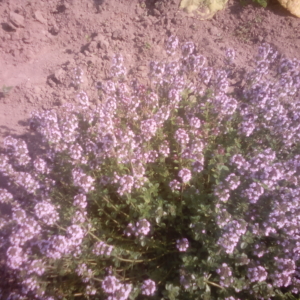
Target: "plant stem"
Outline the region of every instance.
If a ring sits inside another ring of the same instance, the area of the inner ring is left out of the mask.
[[[117,256],[114,256],[121,261],[130,262],[138,263],[145,262],[145,260],[134,260],[121,258]]]
[[[67,230],[56,223],[54,224],[60,229],[64,231],[65,231]]]
[[[97,241],[102,242],[102,240],[101,240],[95,235],[91,232],[89,230],[88,234],[89,234],[97,240]]]
[[[141,263],[144,262],[148,262],[159,259],[160,258],[166,255],[167,254],[172,252],[173,251],[164,253],[161,255],[151,259],[140,260],[136,260],[124,259],[117,256],[114,256],[118,259],[122,261],[131,262]]]
[[[129,218],[129,215],[128,215],[122,211],[120,210],[113,204],[108,200],[106,196],[104,196],[103,199],[108,203],[118,212],[122,213],[125,217]]]
[[[205,283],[207,283],[213,286],[215,286],[221,289],[223,289],[225,288],[213,282],[206,280]]]

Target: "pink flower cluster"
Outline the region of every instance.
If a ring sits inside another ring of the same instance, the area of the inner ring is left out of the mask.
[[[135,235],[133,236],[139,237],[143,237],[147,235],[150,231],[151,227],[149,222],[145,219],[143,219],[136,222],[135,226],[131,223],[129,223],[124,233],[128,236]]]
[[[122,284],[115,276],[109,275],[110,276],[106,276],[102,282],[102,288],[105,293],[109,295],[107,299],[110,300],[127,300],[131,292],[132,288],[133,287],[129,284]]]

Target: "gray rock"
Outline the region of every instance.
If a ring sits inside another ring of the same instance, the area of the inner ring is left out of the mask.
[[[97,51],[97,47],[98,43],[96,41],[92,41],[88,46],[88,51],[91,53],[95,53]]]
[[[154,9],[153,11],[155,16],[158,17],[162,14],[161,13],[158,9]]]
[[[142,15],[144,13],[144,9],[142,8],[140,4],[137,4],[136,9],[136,14],[138,15]]]
[[[25,31],[23,35],[22,41],[27,44],[28,44],[32,42],[32,38],[31,37],[30,31]]]
[[[138,66],[137,69],[139,71],[147,71],[148,67],[147,69],[147,66]]]
[[[123,40],[123,38],[121,30],[115,30],[112,34],[112,38],[116,40],[118,39],[119,40]]]
[[[10,17],[10,21],[13,26],[18,27],[16,28],[23,27],[24,29],[25,25],[25,21],[24,17],[14,12],[10,12],[9,19]]]
[[[56,70],[54,74],[54,78],[60,83],[61,83],[64,81],[65,75],[65,71],[63,69],[60,69]]]
[[[55,24],[53,25],[52,25],[49,31],[52,35],[56,36],[59,32],[59,27]]]
[[[209,29],[209,33],[214,36],[221,36],[221,31],[216,27],[214,26]]]
[[[102,50],[107,51],[107,50],[109,46],[109,44],[105,36],[104,36],[100,34],[98,34],[93,40],[98,43],[98,44]]]
[[[45,19],[40,11],[36,11],[35,10],[34,15],[36,19],[36,20],[45,25],[47,25],[47,20]]]

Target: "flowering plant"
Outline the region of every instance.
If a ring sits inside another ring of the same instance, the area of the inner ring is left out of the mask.
[[[24,141],[9,137],[4,140],[5,151],[0,157],[0,170],[9,183],[0,190],[1,218],[1,249],[2,299],[111,299],[141,299],[145,296],[155,299],[270,299],[274,296],[293,300],[300,290],[299,246],[300,192],[298,185],[300,173],[299,131],[300,105],[300,84],[299,61],[282,58],[268,43],[260,46],[254,70],[245,75],[235,88],[233,82],[236,77],[235,52],[227,49],[224,69],[216,70],[206,65],[206,58],[197,54],[193,42],[184,43],[181,48],[181,56],[177,56],[178,39],[172,35],[167,43],[168,62],[151,62],[149,75],[150,83],[147,87],[127,77],[122,57],[118,54],[113,59],[110,78],[98,86],[101,103],[91,110],[86,92],[79,92],[77,105],[64,105],[61,111],[50,110],[32,113],[31,126],[42,137],[41,148],[30,154]],[[79,85],[81,72],[77,70],[74,84]]]

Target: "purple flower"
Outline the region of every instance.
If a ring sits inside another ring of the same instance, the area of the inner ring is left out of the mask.
[[[93,248],[93,251],[92,251],[95,255],[100,256],[98,255],[103,255],[110,256],[111,253],[114,247],[106,244],[105,242],[99,241],[100,242],[96,242]]]
[[[85,174],[84,173],[81,169],[77,168],[74,168],[76,169],[73,169],[72,174],[74,185],[80,187],[83,192],[87,193],[93,190],[94,190],[94,185],[93,187],[94,180],[92,177]]]
[[[181,185],[179,181],[175,179],[169,183],[169,185],[172,191],[179,190],[180,190]]]
[[[186,57],[193,53],[195,46],[193,42],[187,42],[183,44],[182,47],[182,53],[183,57]]]
[[[115,292],[119,289],[121,284],[120,283],[118,279],[114,276],[108,275],[110,276],[106,276],[102,282],[102,289],[103,289],[105,293],[111,294]]]
[[[89,282],[93,276],[93,271],[90,269],[88,269],[87,265],[83,263],[78,265],[75,271],[77,275],[81,277],[81,280],[85,283]]]
[[[240,184],[239,177],[234,174],[233,172],[232,174],[230,174],[226,177],[225,181],[228,186],[230,190],[234,190],[237,189],[237,188]]]
[[[238,221],[234,220],[232,220],[223,227],[224,232],[217,242],[217,244],[222,246],[224,248],[225,252],[229,254],[233,253],[233,252],[239,241],[241,236],[245,234],[247,229],[247,223],[243,220]]]
[[[248,269],[248,273],[247,275],[251,282],[261,282],[266,280],[268,275],[267,271],[266,270],[263,266],[259,266],[255,267],[249,267]]]
[[[144,281],[141,288],[142,292],[143,295],[152,296],[153,296],[156,290],[156,285],[154,281],[150,279],[148,279]]]
[[[50,202],[50,200],[44,200],[44,201],[37,203],[34,208],[35,214],[36,216],[46,224],[48,225],[52,225],[59,220],[59,217],[58,212],[57,212],[55,207]]]
[[[17,223],[21,225],[26,222],[27,216],[26,211],[21,208],[17,206],[18,207],[13,207],[12,212],[13,212],[12,215],[12,219],[17,222]]]
[[[189,181],[190,181],[190,180],[192,176],[191,175],[191,171],[189,169],[183,168],[185,169],[180,170],[178,174],[179,177],[181,178],[183,183],[185,183]]]
[[[89,100],[87,94],[83,91],[81,91],[81,93],[80,91],[78,95],[77,93],[77,98],[82,107],[87,107],[89,104]]]
[[[150,227],[150,223],[145,219],[141,219],[143,220],[138,221],[135,226],[131,223],[129,223],[125,231],[123,232],[128,236],[134,235],[137,237],[143,237],[147,235],[150,231],[151,225]]]
[[[226,57],[231,64],[234,60],[236,55],[236,54],[234,49],[227,48],[226,51]]]
[[[224,262],[220,268],[216,270],[217,274],[219,274],[220,278],[220,285],[224,287],[229,287],[233,282],[232,271],[230,267],[225,263]]]
[[[168,55],[173,55],[175,53],[179,43],[179,41],[177,37],[173,35],[171,35],[168,39],[166,45],[166,50]]]
[[[74,197],[73,205],[78,207],[78,208],[82,209],[82,210],[86,208],[87,204],[86,197],[87,196],[83,194],[79,194]]]
[[[67,237],[60,235],[53,235],[46,241],[41,240],[40,242],[40,246],[41,252],[45,252],[45,255],[50,258],[55,259],[60,259],[63,255],[71,252],[71,248],[72,244],[70,244],[69,240]]]
[[[127,300],[130,294],[132,289],[132,285],[128,284],[120,284],[120,285],[116,291],[112,294],[108,296],[107,300]]]
[[[168,156],[170,153],[169,143],[168,141],[164,141],[161,145],[159,151],[160,154],[164,157],[168,157]]]
[[[119,181],[119,185],[120,185],[117,191],[121,196],[126,193],[130,193],[134,185],[134,183],[135,181],[133,176],[127,175],[125,175],[121,177],[117,176],[116,179],[117,180]]]
[[[36,158],[38,159],[35,159],[33,163],[35,168],[38,173],[45,174],[49,173],[49,169],[47,165],[46,161],[41,158]]]
[[[10,247],[9,247],[6,253],[7,257],[7,261],[6,263],[9,268],[14,269],[18,269],[22,264],[27,262],[28,261],[28,257],[26,253],[24,253],[21,247],[17,246],[12,246]]]
[[[194,275],[192,274],[185,274],[187,273],[183,270],[181,270],[180,280],[180,284],[186,289],[188,289],[192,286],[196,286],[195,279],[196,279]]]
[[[138,236],[146,236],[150,231],[150,223],[145,219],[139,220],[136,224],[135,230],[136,229],[135,235]]]
[[[223,183],[218,184],[220,185],[215,186],[214,190],[214,194],[219,200],[223,202],[227,202],[230,196],[230,190],[225,187]]]
[[[189,247],[189,243],[187,238],[181,238],[183,239],[178,239],[176,242],[176,246],[179,251],[182,252],[186,252],[186,251]]]
[[[80,160],[82,156],[83,149],[82,148],[79,144],[75,144],[71,146],[69,150],[70,155],[74,162]]]
[[[32,218],[27,218],[25,222],[21,224],[19,224],[13,229],[11,234],[9,238],[11,244],[18,245],[23,245],[28,241],[32,239],[36,236],[41,232],[41,228],[37,222]]]
[[[87,295],[95,295],[97,293],[97,289],[93,286],[88,284],[87,286],[86,284],[86,291],[85,291]]]
[[[45,268],[44,263],[42,259],[37,259],[39,260],[34,260],[28,263],[26,270],[28,274],[36,273],[37,275],[42,276],[44,274],[45,270]]]
[[[189,141],[189,136],[185,129],[179,128],[181,129],[178,129],[175,133],[175,138],[179,144],[183,145],[182,146],[187,144]]]

